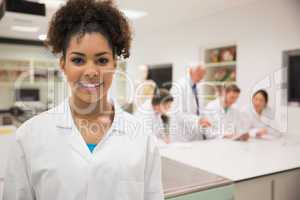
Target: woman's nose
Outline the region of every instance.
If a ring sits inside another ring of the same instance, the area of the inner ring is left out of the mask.
[[[86,69],[84,73],[84,77],[87,79],[92,80],[97,79],[99,76],[99,72],[95,69],[93,67],[89,67],[91,68]]]

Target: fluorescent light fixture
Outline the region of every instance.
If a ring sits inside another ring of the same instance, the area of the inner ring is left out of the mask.
[[[47,4],[45,5],[51,8],[58,8],[66,3],[66,1],[64,0],[38,0],[39,3],[42,3]]]
[[[39,40],[43,40],[42,41],[46,40],[47,36],[46,34],[42,34],[38,36]]]
[[[126,9],[121,9],[121,10],[125,15],[127,17],[130,19],[135,20],[133,19],[138,19],[146,16],[147,14],[148,16],[148,13],[143,11],[132,10]]]
[[[11,30],[21,32],[25,32],[32,33],[37,32],[39,31],[39,27],[27,26],[23,26],[13,25],[15,26],[11,26]]]

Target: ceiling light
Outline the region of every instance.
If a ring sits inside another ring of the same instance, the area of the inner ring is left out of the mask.
[[[131,10],[125,9],[121,9],[121,10],[125,15],[127,17],[130,19],[138,19],[146,16],[147,14],[148,16],[148,13],[143,11]]]
[[[15,25],[11,27],[11,30],[21,32],[31,32],[29,33],[37,32],[39,31],[39,27],[25,26],[19,26]]]
[[[42,3],[43,3],[47,5],[47,7],[54,8],[58,8],[66,3],[64,0],[40,0],[37,2]]]
[[[39,34],[39,38],[38,36],[39,40],[45,41],[43,40],[46,40],[47,36],[46,34],[41,34],[40,36]]]

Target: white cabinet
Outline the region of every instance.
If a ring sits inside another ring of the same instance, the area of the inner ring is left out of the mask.
[[[268,177],[264,177],[262,178],[257,178],[246,181],[239,182],[235,184],[235,200],[272,200],[272,180]]]
[[[254,200],[252,199],[259,200],[300,200],[300,169],[296,169],[294,170],[280,173],[272,175],[239,182],[235,183],[235,200]]]
[[[295,170],[276,175],[274,186],[274,200],[300,200],[300,169],[296,170]]]

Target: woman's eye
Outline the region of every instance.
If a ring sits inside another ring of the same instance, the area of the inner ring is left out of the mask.
[[[81,58],[73,58],[71,59],[72,63],[74,63],[76,65],[80,65],[84,63],[84,60]]]
[[[97,60],[98,64],[103,65],[107,64],[109,61],[107,58],[100,58]]]

